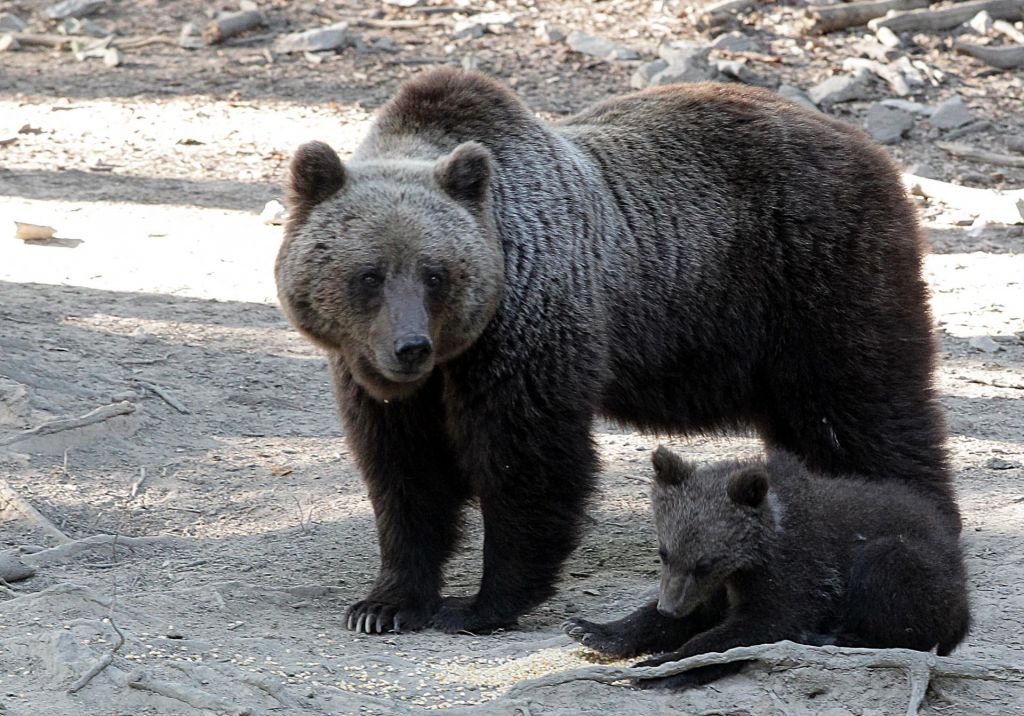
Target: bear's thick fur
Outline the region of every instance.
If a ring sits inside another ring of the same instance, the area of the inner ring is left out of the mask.
[[[812,475],[796,457],[780,451],[765,461],[725,462],[699,468],[662,447],[654,453],[655,483],[651,494],[663,565],[659,598],[619,621],[601,624],[573,618],[564,625],[569,636],[607,655],[622,658],[650,652],[670,652],[638,664],[652,666],[704,653],[785,640],[814,644],[931,650],[945,656],[966,636],[970,621],[965,572],[958,537],[949,530],[935,503],[900,481]],[[693,670],[677,676],[645,681],[641,685],[680,688],[712,680],[741,667],[739,663]]]
[[[538,120],[509,90],[481,75],[442,68],[408,82],[380,112],[372,129],[347,166],[321,142],[302,146],[293,161],[288,225],[275,269],[281,303],[292,323],[326,350],[346,434],[365,479],[376,516],[382,565],[371,594],[349,610],[349,626],[369,633],[434,625],[449,631],[478,631],[509,624],[551,595],[562,563],[574,548],[598,466],[590,431],[597,415],[656,432],[687,433],[754,428],[768,444],[795,452],[815,471],[898,477],[942,509],[950,533],[960,528],[944,447],[945,431],[931,386],[934,352],[917,223],[892,162],[859,131],[758,89],[709,83],[654,89],[609,100],[555,125]],[[485,532],[483,577],[476,597],[441,600],[442,566],[457,544],[461,511],[472,498],[479,500]]]

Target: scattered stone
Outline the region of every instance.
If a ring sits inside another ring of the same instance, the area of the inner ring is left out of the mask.
[[[967,25],[979,35],[987,35],[991,30],[993,26],[993,18],[987,11],[983,10],[976,14],[973,18],[968,21]]]
[[[11,32],[18,32],[22,31],[27,27],[27,23],[17,16],[10,13],[0,13],[0,31]]]
[[[85,35],[97,38],[104,38],[113,35],[112,31],[98,24],[88,20],[81,20],[74,18],[66,18],[63,22],[60,29],[63,34],[72,35]]]
[[[382,36],[374,40],[371,45],[371,49],[378,52],[386,52],[391,53],[396,51],[396,47],[394,42],[390,37]]]
[[[105,4],[105,0],[65,0],[47,8],[44,12],[45,16],[50,19],[60,20],[70,17],[80,17],[85,16],[97,10]]]
[[[415,7],[424,4],[425,0],[383,0],[384,4],[398,7],[407,8]]]
[[[638,90],[649,86],[656,75],[668,67],[668,63],[662,59],[658,59],[642,64],[632,75],[630,81],[631,87]]]
[[[221,13],[204,27],[202,34],[203,39],[209,44],[213,45],[235,36],[264,25],[266,21],[262,13],[257,10],[246,10],[237,12]]]
[[[16,38],[11,34],[0,35],[0,52],[13,51],[20,49],[20,45]]]
[[[880,27],[875,35],[879,43],[889,48],[897,48],[901,46],[902,42],[897,34],[887,27]]]
[[[1020,467],[1019,463],[1012,462],[999,457],[992,457],[987,460],[985,464],[985,468],[996,470],[1003,470],[1012,469]]]
[[[783,84],[776,90],[779,95],[785,98],[815,111],[819,111],[818,107],[802,89],[793,85]]]
[[[179,33],[178,42],[179,46],[186,49],[199,49],[205,47],[206,43],[202,38],[202,28],[199,23],[189,22],[183,25]]]
[[[929,164],[923,162],[912,164],[907,167],[907,173],[911,174],[915,176],[929,179],[938,180],[942,179],[942,174]]]
[[[930,119],[933,126],[942,130],[956,129],[970,123],[974,118],[971,111],[958,94],[936,106]]]
[[[102,58],[105,65],[112,68],[120,66],[123,61],[122,55],[118,49],[113,47],[105,49],[103,57]]]
[[[989,336],[977,336],[969,340],[970,347],[983,352],[992,354],[1000,351],[1004,349]]]
[[[284,53],[316,52],[339,49],[355,44],[354,36],[348,31],[348,24],[344,21],[329,26],[285,35],[277,38],[273,48],[275,52]]]
[[[1024,153],[1024,137],[1016,137],[1012,136],[1007,138],[1006,143],[1006,148],[1012,152]]]
[[[260,219],[264,224],[273,225],[281,225],[287,220],[287,210],[280,201],[275,200],[268,201],[260,214]]]
[[[991,222],[983,216],[978,216],[971,224],[971,225],[967,232],[968,238],[976,239],[983,235],[990,226]]]
[[[495,11],[493,12],[485,12],[472,15],[468,18],[468,22],[474,22],[482,25],[486,27],[496,26],[500,26],[504,27],[513,25],[516,19],[514,15],[505,11]]]
[[[903,110],[878,103],[875,103],[869,108],[865,124],[866,129],[873,139],[881,144],[893,144],[899,141],[914,125],[914,116],[910,113]]]
[[[931,117],[935,110],[927,105],[909,100],[893,98],[882,99],[880,104],[905,111],[923,117]]]
[[[455,23],[452,37],[457,40],[466,39],[476,39],[483,36],[485,29],[484,25],[466,20]]]
[[[543,21],[538,23],[535,29],[535,36],[539,39],[551,43],[562,42],[567,37],[564,29],[557,25]]]
[[[837,103],[866,99],[869,95],[869,72],[863,68],[859,68],[853,74],[837,75],[829,78],[809,89],[809,97],[816,105],[827,108]]]
[[[715,64],[715,68],[718,74],[728,79],[755,86],[770,88],[774,88],[779,85],[776,79],[761,76],[751,70],[748,65],[746,58],[729,60],[718,60]]]
[[[708,59],[710,48],[697,43],[682,41],[661,44],[658,50],[660,58],[667,63],[667,67],[656,74],[651,80],[651,85],[661,85],[703,81],[713,79],[717,73],[716,68],[709,66]]]
[[[608,60],[628,60],[639,59],[639,54],[629,47],[598,36],[591,35],[577,30],[570,33],[565,41],[571,49],[580,53]]]
[[[47,240],[53,238],[56,232],[55,228],[50,226],[19,222],[15,221],[15,238],[25,241],[32,241]]]
[[[755,39],[738,31],[734,31],[718,35],[707,45],[712,49],[734,52],[760,51],[760,46]]]

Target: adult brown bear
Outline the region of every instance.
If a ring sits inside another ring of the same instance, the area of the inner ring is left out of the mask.
[[[301,146],[292,163],[289,222],[276,266],[280,300],[291,322],[326,350],[346,433],[365,479],[376,516],[382,566],[369,596],[349,609],[349,628],[372,633],[434,625],[449,632],[478,631],[508,625],[552,594],[561,564],[576,545],[598,464],[590,432],[596,415],[657,432],[688,433],[752,427],[770,444],[796,453],[816,472],[900,477],[940,507],[952,532],[960,526],[944,448],[944,429],[931,386],[934,352],[916,219],[890,159],[859,131],[757,89],[711,83],[662,88],[611,99],[554,126],[538,120],[509,90],[481,75],[443,68],[410,81],[384,108],[347,167],[322,142]],[[441,599],[441,567],[457,544],[461,511],[472,497],[479,501],[485,532],[483,576],[477,596]]]

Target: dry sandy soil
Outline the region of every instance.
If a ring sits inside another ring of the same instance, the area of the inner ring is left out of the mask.
[[[278,196],[290,150],[313,137],[351,152],[376,107],[423,64],[472,62],[512,83],[543,116],[559,116],[627,86],[634,64],[598,62],[532,36],[539,19],[598,32],[633,45],[649,60],[659,39],[697,37],[693,22],[660,3],[504,3],[517,19],[512,30],[453,42],[450,12],[427,16],[440,22],[413,30],[361,28],[366,46],[385,37],[394,51],[349,48],[320,62],[266,53],[273,33],[316,26],[341,17],[416,19],[424,15],[361,3],[273,3],[264,6],[271,26],[220,47],[188,52],[165,42],[127,51],[119,68],[36,46],[0,56],[0,141],[0,199],[0,405],[0,475],[11,489],[0,498],[1,549],[21,548],[36,575],[0,588],[0,714],[6,716],[246,713],[389,714],[432,708],[524,715],[646,713],[873,715],[905,712],[908,695],[905,673],[893,669],[752,668],[708,688],[678,695],[579,681],[508,697],[507,687],[525,678],[589,665],[591,657],[558,631],[567,614],[612,617],[632,607],[658,574],[643,477],[655,438],[605,425],[597,431],[605,472],[584,545],[569,563],[558,597],[522,620],[520,629],[487,636],[419,634],[360,637],[343,629],[344,608],[366,591],[378,561],[370,507],[339,430],[322,357],[285,323],[275,305],[271,268],[281,232],[257,218],[265,202]],[[986,664],[1024,661],[1024,227],[975,222],[972,208],[920,201],[933,251],[926,264],[941,345],[940,382],[963,507],[975,626],[956,656]],[[969,139],[994,150],[1023,132],[1020,73],[996,73],[945,50],[947,37],[915,39],[915,52],[946,74],[916,98],[933,103],[959,92],[988,124]],[[808,40],[797,27],[798,7],[765,5],[740,24],[764,44],[760,70],[807,88],[841,65],[859,32]],[[1024,170],[952,160],[932,143],[940,134],[923,121],[892,151],[900,162],[929,162],[941,178],[988,189],[1024,187]],[[1024,714],[1024,683],[939,678],[923,714]],[[124,36],[174,38],[182,21],[204,18],[205,4],[153,1],[111,4],[93,18]],[[78,429],[14,440],[24,429],[125,401],[124,414]],[[447,571],[449,591],[468,594],[478,578],[480,537],[474,525],[463,551]],[[700,460],[758,451],[749,438],[668,440]],[[52,225],[58,239],[34,245],[13,240],[12,220]],[[83,551],[30,552],[103,533],[119,537]],[[0,2],[43,32],[42,3]],[[111,664],[75,694],[67,691],[96,661],[113,652]],[[867,102],[837,106],[836,115],[862,122]],[[40,511],[30,520],[12,494]],[[148,545],[127,538],[163,535]]]

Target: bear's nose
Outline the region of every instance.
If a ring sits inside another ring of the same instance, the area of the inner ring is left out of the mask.
[[[428,336],[420,334],[413,334],[400,337],[394,343],[394,354],[404,366],[413,367],[421,363],[430,355],[432,348],[432,342]]]

